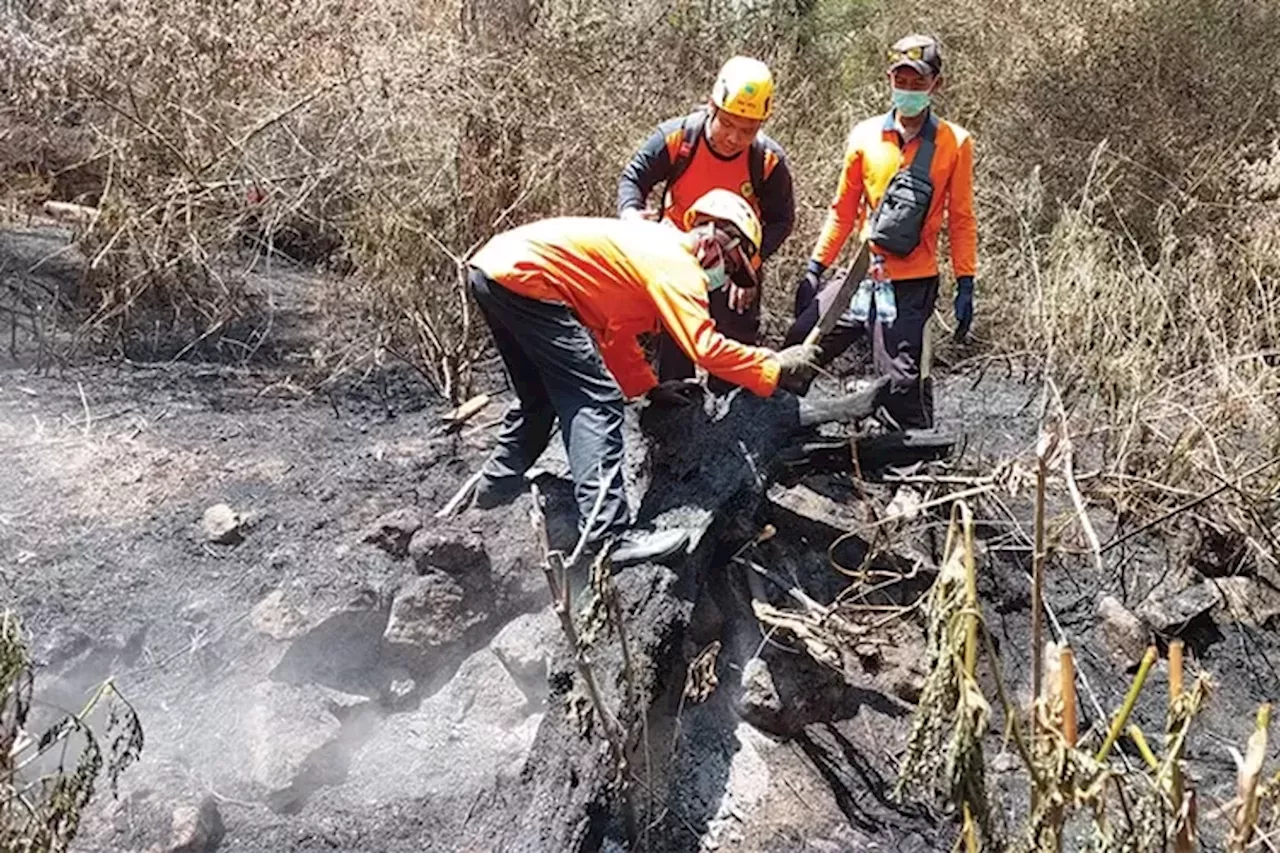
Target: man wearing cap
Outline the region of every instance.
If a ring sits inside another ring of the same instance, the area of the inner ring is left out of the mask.
[[[619,182],[617,210],[621,219],[660,219],[684,230],[684,214],[691,203],[713,188],[730,190],[746,199],[762,222],[763,240],[751,264],[736,272],[729,286],[710,295],[710,312],[721,332],[731,339],[750,344],[758,342],[760,303],[757,284],[761,262],[773,254],[792,231],[795,215],[792,179],[782,147],[760,131],[773,110],[774,82],[767,65],[755,59],[739,55],[728,60],[720,71],[707,104],[688,115],[663,121],[624,169]],[[668,336],[659,341],[658,372],[662,380],[692,378],[693,364]],[[646,206],[651,191],[659,184],[663,184],[658,210],[650,211]]]
[[[945,218],[950,236],[950,258],[956,285],[954,304],[957,340],[968,334],[973,318],[973,298],[977,261],[977,226],[973,206],[973,139],[965,129],[936,115],[930,103],[942,86],[942,59],[938,43],[929,36],[911,35],[897,42],[890,48],[888,76],[892,109],[856,125],[848,138],[839,185],[796,295],[796,320],[786,340],[801,341],[816,322],[823,273],[836,261],[848,238],[856,229],[862,239],[870,239],[872,277],[880,281],[872,308],[859,313],[857,297],[832,334],[822,340],[822,362],[828,362],[849,346],[855,336],[870,328],[876,373],[891,376],[889,413],[901,428],[929,428],[934,422],[927,325],[940,287],[936,243]],[[919,205],[919,215],[906,235],[892,234],[886,223],[901,225],[904,198]],[[909,185],[907,195],[894,190]]]
[[[715,293],[758,252],[762,231],[753,210],[739,195],[723,190],[713,190],[688,206],[683,233],[662,224],[605,218],[563,217],[538,221],[495,236],[470,259],[469,282],[518,396],[505,415],[497,446],[477,476],[472,505],[484,508],[509,500],[524,489],[523,476],[546,448],[554,422],[558,418],[571,470],[581,526],[586,526],[602,488],[605,493],[587,538],[593,543],[624,532],[630,519],[621,473],[624,398],[646,398],[651,406],[688,405],[691,382],[657,382],[636,337],[662,329],[689,359],[712,374],[766,397],[780,387],[798,387],[810,378],[816,347],[797,346],[779,353],[729,340],[717,331],[708,311],[708,293]],[[657,542],[633,537],[628,554],[633,558],[655,558],[674,546],[669,534]]]

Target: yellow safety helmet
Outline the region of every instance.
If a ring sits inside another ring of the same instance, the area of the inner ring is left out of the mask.
[[[749,259],[754,258],[759,252],[762,239],[762,227],[760,221],[751,205],[739,195],[729,190],[718,188],[709,191],[693,202],[685,212],[684,221],[686,230],[690,230],[700,224],[700,220],[711,219],[732,226],[745,241],[741,248],[745,257]]]
[[[743,56],[735,56],[727,61],[720,71],[712,91],[712,102],[716,107],[734,115],[753,120],[764,121],[770,117],[773,107],[774,83],[771,72],[762,61]]]

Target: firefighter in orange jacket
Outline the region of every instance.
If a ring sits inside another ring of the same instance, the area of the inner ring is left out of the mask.
[[[977,271],[977,226],[973,206],[973,139],[962,127],[936,116],[929,104],[942,84],[942,57],[936,40],[919,35],[903,38],[890,48],[888,75],[893,106],[889,113],[856,124],[849,137],[837,191],[796,296],[796,319],[786,341],[800,341],[817,320],[817,298],[824,272],[835,262],[849,236],[856,231],[865,239],[890,182],[901,172],[910,170],[918,157],[929,161],[927,176],[933,190],[913,247],[903,255],[871,242],[873,277],[880,280],[872,309],[859,311],[857,298],[833,333],[823,340],[821,361],[828,362],[844,350],[863,329],[870,327],[876,372],[891,377],[889,413],[903,428],[928,428],[934,424],[927,323],[933,311],[939,287],[937,243],[945,215],[949,232],[952,270],[956,278],[955,312],[957,340],[968,334],[973,318],[974,277]]]
[[[661,219],[683,230],[685,213],[692,202],[714,188],[727,189],[748,200],[763,226],[760,250],[753,259],[756,276],[748,277],[746,271],[737,272],[728,287],[710,294],[710,312],[720,331],[730,338],[750,345],[758,342],[760,311],[758,287],[759,266],[779,248],[793,228],[795,213],[792,179],[783,147],[762,132],[762,126],[773,112],[775,85],[770,71],[762,61],[738,55],[724,63],[713,86],[709,103],[691,114],[663,121],[623,170],[618,183],[618,216],[625,219]],[[664,336],[660,341],[657,360],[659,377],[664,380],[693,377],[693,366],[674,341]],[[658,211],[646,210],[649,194],[661,183]]]
[[[808,379],[817,348],[798,346],[779,353],[729,340],[717,331],[708,311],[708,293],[721,289],[731,274],[749,266],[760,245],[761,229],[753,210],[740,196],[724,190],[714,190],[692,203],[686,213],[686,234],[659,223],[571,217],[545,219],[495,236],[470,259],[469,284],[490,328],[518,397],[505,416],[496,449],[482,467],[472,504],[481,507],[497,505],[524,490],[523,476],[546,448],[554,421],[558,418],[569,461],[581,523],[586,524],[602,487],[606,491],[587,541],[622,533],[630,521],[621,473],[624,398],[647,397],[650,406],[688,405],[691,383],[657,382],[636,337],[663,329],[695,364],[760,396],[770,396],[778,386],[793,387]],[[631,550],[648,559],[658,556],[642,541],[632,541]]]

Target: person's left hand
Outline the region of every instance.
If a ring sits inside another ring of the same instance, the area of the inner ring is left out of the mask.
[[[731,282],[728,286],[728,305],[730,309],[740,314],[746,313],[754,304],[757,294],[758,288],[743,288]]]
[[[955,341],[963,341],[969,333],[974,318],[974,278],[970,276],[962,276],[957,278],[954,308],[956,323],[954,337]]]
[[[694,404],[702,396],[702,386],[694,380],[668,380],[657,385],[649,391],[647,397],[651,406],[666,409],[680,408]]]

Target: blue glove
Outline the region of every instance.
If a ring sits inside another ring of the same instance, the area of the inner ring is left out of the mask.
[[[795,304],[795,317],[799,317],[813,301],[821,287],[822,276],[826,268],[820,262],[810,259],[807,265],[806,271],[797,285]]]
[[[971,328],[974,312],[974,276],[961,276],[956,279],[956,292],[954,306],[956,325],[953,339],[960,341],[966,338]]]

